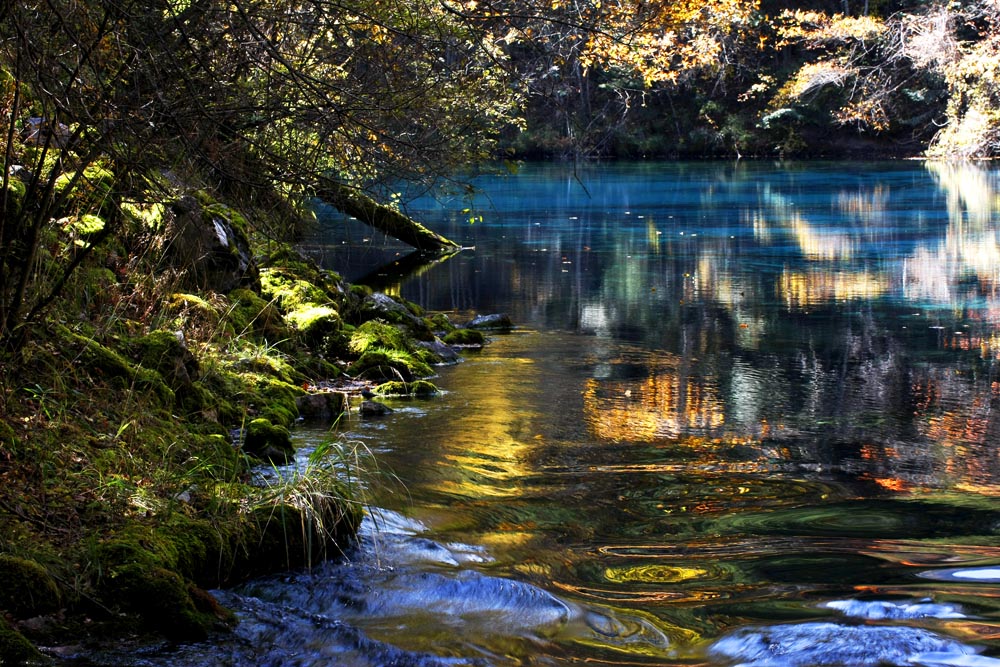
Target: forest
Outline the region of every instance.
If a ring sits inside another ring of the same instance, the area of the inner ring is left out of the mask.
[[[342,399],[314,391],[321,380],[367,376],[377,391],[433,391],[419,381],[442,356],[415,341],[476,344],[483,336],[406,302],[344,281],[294,250],[318,199],[394,233],[435,254],[455,245],[407,218],[399,190],[468,192],[471,174],[510,170],[529,159],[892,158],[990,159],[1000,153],[1000,4],[992,0],[826,0],[792,3],[781,0],[416,0],[15,0],[0,4],[0,141],[4,165],[0,190],[0,609],[0,664],[46,663],[38,647],[134,632],[193,639],[232,624],[233,618],[205,590],[337,553],[358,526],[363,501],[323,460],[284,485],[262,488],[247,481],[249,466],[287,460],[289,428],[306,411],[336,414]]]

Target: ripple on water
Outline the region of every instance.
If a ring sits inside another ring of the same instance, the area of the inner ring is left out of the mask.
[[[821,607],[835,610],[846,616],[874,620],[893,620],[927,618],[948,619],[967,618],[958,605],[934,603],[928,600],[916,601],[895,601],[846,599],[848,600],[834,600],[823,603]]]
[[[956,568],[929,570],[918,573],[919,577],[930,579],[946,581],[976,583],[1000,583],[1000,566],[992,566],[990,567],[968,568]]]
[[[828,665],[860,667],[883,665],[941,664],[962,664],[955,660],[976,654],[976,649],[920,628],[864,625],[856,626],[827,622],[809,622],[793,624],[743,628],[726,635],[712,645],[709,652],[711,656],[746,667],[815,667]],[[933,661],[922,662],[921,655],[933,655]],[[1000,665],[1000,661],[991,661],[994,667]]]

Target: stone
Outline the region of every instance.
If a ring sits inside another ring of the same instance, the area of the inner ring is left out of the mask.
[[[187,287],[226,293],[241,287],[260,288],[259,269],[253,258],[245,231],[240,227],[238,214],[220,206],[205,208],[192,196],[184,196],[173,203],[166,216],[166,225],[161,237],[161,249],[165,266],[181,271]]]
[[[440,363],[451,364],[458,363],[460,357],[453,347],[440,339],[436,338],[432,341],[418,341],[417,345],[422,348],[427,350],[440,359]]]
[[[346,395],[342,392],[325,391],[306,394],[296,398],[296,404],[300,416],[305,420],[331,422],[343,413],[346,403]]]
[[[507,314],[489,314],[477,316],[466,325],[466,329],[491,330],[495,330],[508,331],[514,327],[512,320]]]
[[[283,465],[293,461],[295,452],[288,429],[281,426],[274,425],[267,418],[259,418],[250,422],[243,434],[243,450],[250,455],[277,465]]]
[[[460,328],[450,332],[444,337],[443,342],[449,346],[464,347],[480,347],[485,344],[486,339],[481,330],[470,328]]]
[[[394,411],[384,404],[376,401],[366,400],[362,402],[358,412],[364,417],[380,417],[391,413]]]

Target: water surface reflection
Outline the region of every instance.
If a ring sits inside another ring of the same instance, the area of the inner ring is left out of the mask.
[[[710,164],[530,166],[518,177],[485,182],[480,200],[413,201],[409,211],[469,249],[403,282],[381,277],[388,288],[461,321],[478,312],[509,312],[520,328],[439,374],[442,395],[424,402],[392,401],[397,411],[377,422],[350,416],[338,437],[365,442],[400,484],[374,485],[372,502],[396,518],[379,549],[358,555],[358,562],[262,582],[231,595],[248,619],[270,618],[276,604],[294,619],[302,665],[321,655],[342,664],[626,665],[996,665],[1000,646],[1000,420],[1000,273],[1000,170],[975,165],[851,163],[787,164]],[[344,246],[328,235],[312,239],[316,257],[342,268]],[[345,631],[356,638],[350,651],[341,648]],[[381,242],[359,251],[395,251]],[[303,448],[322,434],[302,432]]]

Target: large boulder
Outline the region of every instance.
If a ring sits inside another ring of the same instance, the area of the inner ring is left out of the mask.
[[[179,271],[187,288],[204,289],[225,293],[241,287],[260,288],[259,270],[251,252],[245,229],[246,221],[237,213],[219,204],[203,206],[193,196],[182,196],[169,207],[161,240],[164,267]]]

